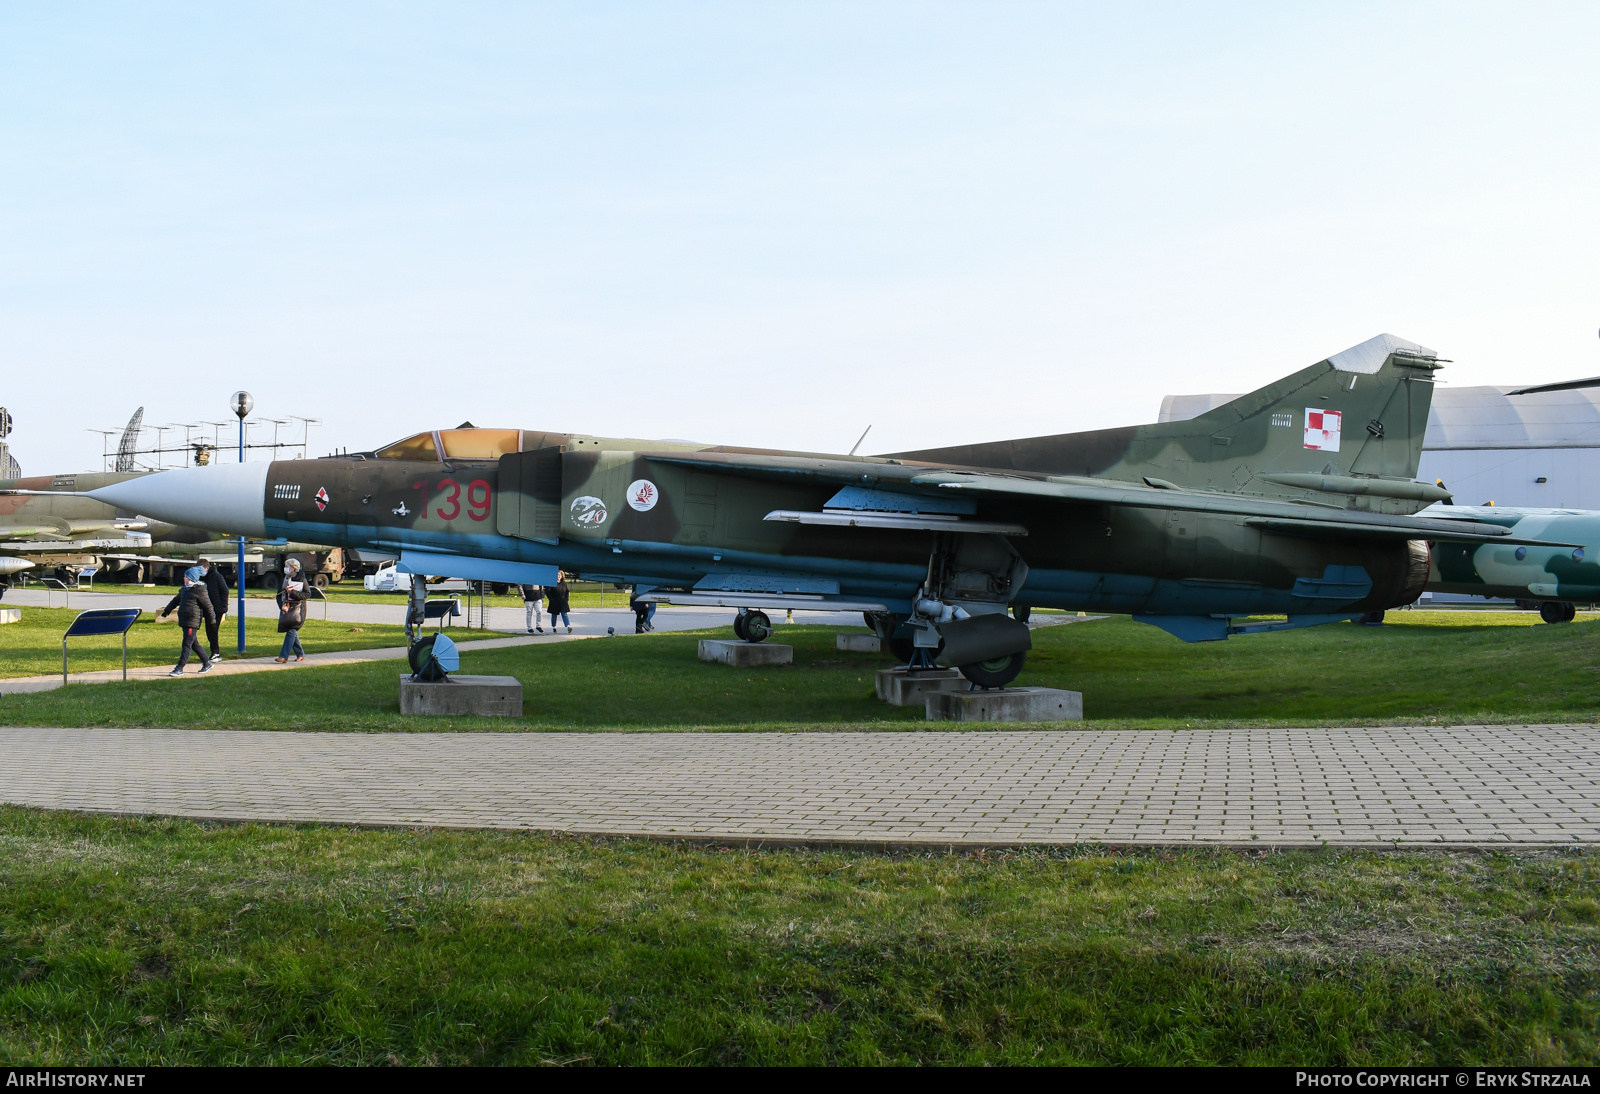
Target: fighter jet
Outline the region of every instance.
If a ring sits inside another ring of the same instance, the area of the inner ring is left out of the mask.
[[[1430,573],[1430,544],[1542,545],[1492,521],[1418,519],[1418,509],[1450,496],[1439,486],[1414,482],[1439,357],[1432,349],[1382,334],[1192,420],[867,457],[503,429],[433,429],[358,455],[168,471],[92,491],[97,498],[174,523],[396,552],[408,572],[494,581],[552,584],[558,567],[591,579],[634,584],[645,600],[737,606],[736,632],[758,642],[771,631],[765,610],[788,607],[859,610],[911,667],[951,664],[979,686],[1002,686],[1020,673],[1031,640],[1022,619],[1035,607],[1128,613],[1190,642],[1349,619],[1415,601]]]

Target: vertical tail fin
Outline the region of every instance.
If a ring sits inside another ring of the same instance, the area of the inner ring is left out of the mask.
[[[1175,443],[1191,460],[1190,484],[1237,491],[1253,481],[1274,493],[1273,478],[1315,476],[1372,478],[1410,481],[1417,470],[1432,397],[1434,371],[1440,367],[1438,355],[1426,348],[1385,333],[1190,420],[1144,427],[1167,444],[1160,446],[1170,455]]]

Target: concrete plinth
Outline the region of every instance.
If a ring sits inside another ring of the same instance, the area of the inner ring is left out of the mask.
[[[441,682],[414,682],[409,674],[400,676],[400,708],[402,714],[431,715],[469,715],[521,717],[523,710],[523,687],[515,677],[456,674]]]
[[[18,608],[0,608],[0,625],[21,622],[21,610]]]
[[[701,639],[699,643],[699,660],[715,662],[737,667],[748,667],[792,664],[794,648],[790,645],[767,642],[751,643],[736,641]]]
[[[1036,687],[1021,687],[990,690],[932,693],[925,700],[927,721],[992,722],[1049,722],[1082,719],[1082,695],[1078,692]]]
[[[881,642],[878,636],[871,635],[841,633],[836,635],[836,649],[840,651],[877,653],[881,651]]]
[[[939,669],[910,672],[904,665],[893,668],[879,670],[876,674],[876,694],[879,699],[897,706],[922,705],[928,696],[935,693],[970,689],[971,684],[955,669]]]

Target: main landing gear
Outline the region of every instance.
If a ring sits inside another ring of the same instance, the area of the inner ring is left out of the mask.
[[[867,621],[883,642],[913,672],[932,669],[941,664],[955,668],[978,688],[1000,688],[1014,681],[1024,668],[1031,638],[1025,622],[1029,608],[1018,606],[1015,619],[1007,614],[1007,606],[1026,578],[1027,565],[1004,538],[989,535],[956,534],[939,536],[923,586],[911,600],[912,614],[867,613]]]
[[[770,618],[762,610],[740,609],[734,620],[733,627],[736,636],[745,642],[758,643],[763,641],[772,635],[772,624]]]
[[[1539,608],[1541,618],[1544,622],[1552,624],[1570,622],[1574,620],[1576,612],[1576,607],[1574,603],[1561,601],[1542,601]]]

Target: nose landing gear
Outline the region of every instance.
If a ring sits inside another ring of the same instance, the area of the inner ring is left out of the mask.
[[[736,616],[733,625],[734,632],[741,640],[752,643],[758,643],[767,639],[772,634],[772,624],[770,618],[762,610],[741,609]]]

